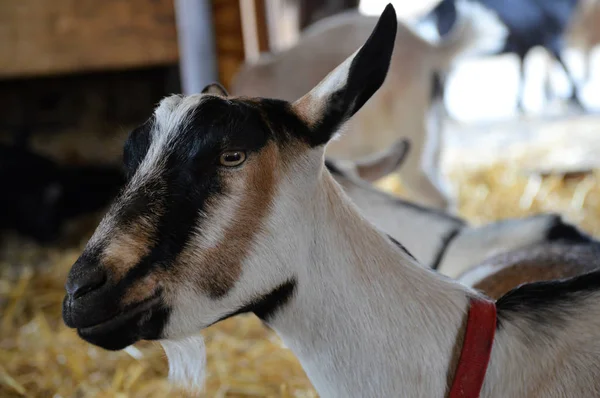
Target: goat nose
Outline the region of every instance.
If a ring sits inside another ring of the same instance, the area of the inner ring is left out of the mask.
[[[93,267],[95,268],[87,269],[77,275],[69,275],[67,282],[65,286],[67,293],[74,299],[81,297],[90,292],[95,290],[103,285],[107,279],[106,273],[100,267]]]

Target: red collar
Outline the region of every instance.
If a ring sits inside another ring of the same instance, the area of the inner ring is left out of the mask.
[[[479,397],[490,358],[496,327],[496,307],[495,303],[487,299],[479,298],[472,298],[470,306],[463,345],[454,379],[448,398],[475,398]]]

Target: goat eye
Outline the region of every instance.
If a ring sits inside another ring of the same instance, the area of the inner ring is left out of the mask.
[[[241,151],[225,151],[220,156],[220,164],[227,167],[234,167],[239,165],[243,163],[246,159],[246,154]]]

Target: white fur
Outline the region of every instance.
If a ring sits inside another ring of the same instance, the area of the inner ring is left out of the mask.
[[[178,126],[184,126],[188,125],[187,121],[192,115],[191,110],[197,107],[201,101],[204,95],[197,95],[185,96],[173,95],[162,100],[156,109],[154,115],[154,125],[151,132],[152,137],[150,147],[139,168],[134,177],[142,180],[146,180],[146,174],[160,171],[162,165],[166,154],[174,140],[178,138],[176,134]]]
[[[197,335],[184,338],[180,340],[163,340],[160,342],[167,356],[169,364],[169,380],[173,383],[189,390],[198,390],[202,389],[204,383],[206,362],[206,355],[204,341],[202,335]]]
[[[358,52],[358,50],[343,63],[329,74],[317,87],[311,91],[310,95],[314,97],[315,102],[319,102],[327,98],[332,93],[342,88],[345,84],[347,79],[353,56]]]

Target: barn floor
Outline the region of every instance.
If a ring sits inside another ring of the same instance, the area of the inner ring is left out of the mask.
[[[60,312],[65,276],[99,217],[90,216],[69,226],[60,244],[44,248],[12,236],[7,236],[0,251],[0,397],[152,397],[183,396],[166,383],[167,365],[160,345],[145,342],[122,352],[107,352],[86,344],[62,324]],[[533,120],[488,125],[462,129],[455,124],[449,127],[447,150],[444,157],[446,174],[456,190],[461,214],[476,223],[512,216],[517,216],[547,211],[559,211],[590,232],[600,236],[600,141],[600,118],[593,116],[574,116],[552,122]],[[280,344],[279,339],[252,316],[238,316],[203,331],[207,345],[207,385],[201,397],[316,397],[315,393],[294,356]],[[531,170],[587,170],[591,172],[540,176]],[[401,183],[393,177],[378,183],[385,188],[402,195]],[[114,135],[106,144],[111,154],[116,154],[114,143],[119,141]],[[43,142],[36,141],[36,146],[45,147],[48,152],[60,152],[60,145],[49,149]],[[92,139],[90,155],[97,153],[97,140]]]

